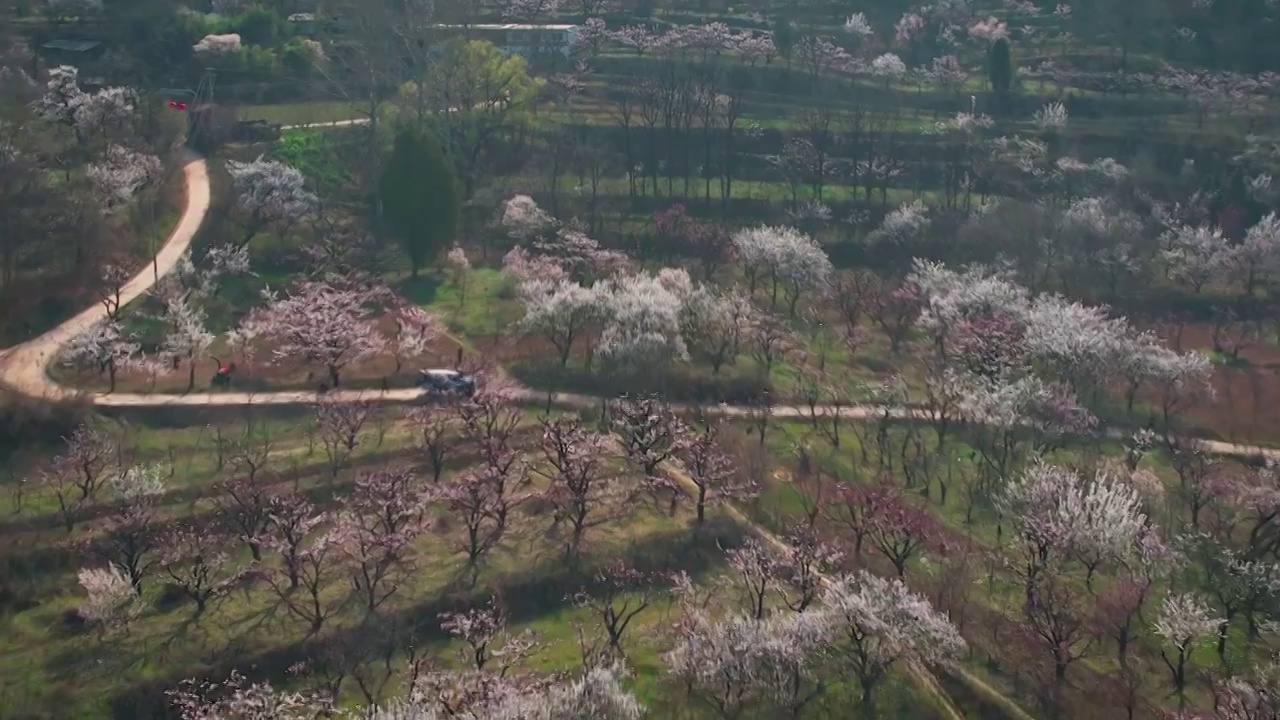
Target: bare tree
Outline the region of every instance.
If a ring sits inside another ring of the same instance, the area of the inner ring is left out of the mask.
[[[221,536],[188,521],[180,524],[164,535],[160,564],[172,584],[195,604],[195,615],[200,616],[204,611],[209,601],[226,593],[240,577],[240,572],[220,546]]]
[[[608,510],[626,495],[627,489],[609,465],[614,444],[608,435],[587,431],[577,417],[542,420],[542,452],[549,468],[541,472],[551,484],[544,494],[555,508],[553,524],[568,523],[570,532],[565,549],[566,557],[575,564],[580,557],[582,541],[588,529],[613,519]]]
[[[275,495],[270,500],[266,543],[281,555],[283,573],[288,581],[288,591],[296,590],[299,586],[307,549],[306,540],[323,520],[323,516],[317,514],[314,506],[299,494],[286,495]]]
[[[426,456],[431,468],[433,481],[439,482],[451,450],[458,440],[458,417],[454,408],[433,403],[428,405],[413,408],[408,414],[408,418],[418,432],[418,445]]]
[[[614,431],[622,442],[626,456],[642,470],[647,481],[656,489],[669,489],[669,483],[659,477],[658,468],[664,462],[675,457],[686,444],[688,431],[687,426],[675,413],[670,404],[659,398],[650,396],[636,399],[621,398],[610,405],[610,414],[613,420]]]
[[[707,506],[718,501],[752,497],[760,490],[751,478],[741,473],[720,445],[719,428],[717,424],[708,424],[703,430],[689,433],[689,439],[680,450],[679,457],[690,478],[698,490],[695,501],[697,527],[704,525]]]
[[[634,619],[657,601],[663,592],[661,575],[642,571],[619,561],[603,568],[596,573],[590,586],[579,591],[573,597],[575,604],[590,611],[599,621],[608,638],[609,649],[620,657],[626,657],[621,645],[624,635]]]
[[[218,486],[219,493],[213,500],[224,523],[249,549],[254,562],[261,562],[261,547],[270,523],[273,497],[270,487],[260,475],[267,464],[270,451],[270,443],[259,446],[242,445],[233,451],[233,464],[237,473],[233,479]]]
[[[376,409],[370,402],[355,402],[332,401],[326,399],[316,404],[316,424],[326,455],[329,460],[330,473],[335,476],[359,444],[362,429]]]
[[[512,636],[507,630],[507,613],[499,598],[495,594],[486,606],[473,608],[465,611],[440,614],[441,627],[466,645],[466,649],[462,653],[463,662],[473,666],[477,672],[487,672],[504,678],[511,669],[538,650],[537,637],[530,630]]]

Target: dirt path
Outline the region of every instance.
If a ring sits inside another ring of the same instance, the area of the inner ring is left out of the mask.
[[[32,398],[62,401],[82,397],[83,393],[57,384],[47,374],[48,368],[64,345],[81,332],[107,316],[105,305],[96,304],[42,335],[0,353],[0,385]],[[210,192],[206,161],[199,155],[189,150],[184,153],[184,172],[186,202],[180,219],[152,263],[144,264],[137,273],[121,290],[121,307],[144,294],[153,286],[157,275],[163,276],[169,272],[190,246],[209,208]]]
[[[81,399],[103,408],[130,408],[240,406],[252,405],[279,406],[312,404],[323,397],[341,401],[364,401],[389,404],[409,404],[421,401],[424,392],[415,388],[384,390],[332,390],[323,395],[310,391],[248,392],[217,392],[182,394],[130,393],[90,393],[59,385],[46,372],[62,347],[75,335],[107,315],[104,307],[99,303],[33,340],[0,352],[0,385],[31,398],[58,401]],[[156,257],[156,268],[160,277],[168,273],[189,246],[209,209],[210,191],[206,161],[195,153],[187,150],[185,163],[186,205],[178,223]],[[565,409],[583,409],[599,405],[598,397],[566,393],[552,393],[548,402],[548,393],[522,387],[518,392],[519,399],[530,404],[548,404]],[[1199,440],[1200,447],[1210,454],[1265,459],[1280,462],[1280,449],[1217,441]],[[156,272],[148,263],[123,289],[121,300],[124,305],[145,293],[154,284]],[[839,408],[841,417],[851,422],[878,418],[882,409],[856,405]],[[773,417],[785,419],[808,418],[809,408],[783,405],[774,407]],[[928,421],[927,411],[897,407],[889,413],[893,419],[913,421]],[[709,406],[702,411],[723,417],[745,417],[749,411],[741,406]],[[336,127],[364,124],[365,120],[350,120],[291,127]],[[1124,436],[1118,429],[1109,429],[1106,434],[1114,439]],[[818,407],[819,412],[828,413],[836,409]]]

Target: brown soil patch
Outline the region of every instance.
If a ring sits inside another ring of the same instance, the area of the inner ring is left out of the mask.
[[[1280,348],[1267,342],[1255,340],[1243,345],[1239,363],[1215,363],[1215,371],[1211,381],[1214,392],[1213,398],[1181,412],[1184,424],[1211,433],[1227,441],[1254,444],[1280,443]],[[1181,333],[1181,349],[1211,351],[1213,346],[1211,325],[1203,324],[1187,324]],[[1153,327],[1167,343],[1176,348],[1177,330],[1175,326],[1164,325]]]

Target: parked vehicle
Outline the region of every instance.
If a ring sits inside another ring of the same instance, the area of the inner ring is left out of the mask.
[[[476,392],[476,382],[474,377],[455,370],[445,369],[429,369],[422,371],[419,386],[427,391],[427,397],[470,397]]]

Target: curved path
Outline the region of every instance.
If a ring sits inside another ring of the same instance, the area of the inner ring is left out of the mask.
[[[107,315],[104,305],[96,304],[39,337],[0,352],[0,385],[27,397],[55,402],[86,399],[93,405],[106,408],[138,408],[266,405],[273,406],[314,404],[321,397],[345,401],[365,401],[392,404],[420,402],[424,392],[415,388],[384,390],[332,390],[322,396],[312,391],[241,392],[213,392],[182,394],[136,393],[89,393],[58,385],[46,372],[66,342]],[[187,200],[180,219],[155,258],[154,268],[145,265],[121,290],[121,305],[127,304],[150,290],[157,278],[170,272],[194,239],[210,206],[210,189],[206,160],[188,149],[183,168]],[[598,397],[566,393],[547,393],[521,387],[517,392],[522,401],[570,409],[594,407],[601,401]],[[1280,450],[1218,441],[1195,440],[1208,453],[1280,461]],[[855,421],[884,417],[884,408],[854,405],[839,408],[818,406],[815,410],[826,415],[837,411],[844,420]],[[933,693],[946,700],[947,716],[959,717],[946,694],[937,687],[933,677],[914,668],[912,674]],[[908,421],[928,421],[929,412],[913,408],[895,408],[888,410],[889,418]],[[810,408],[783,404],[772,409],[774,418],[810,418]],[[702,408],[707,412],[725,417],[742,417],[748,414],[747,407],[720,405]],[[1000,693],[964,671],[962,681],[990,696],[1009,702]],[[365,119],[285,127],[330,127],[365,124]],[[774,537],[744,517],[746,524],[769,541],[778,542]],[[1011,717],[1030,718],[1010,701]],[[1114,428],[1107,431],[1109,437],[1121,437],[1125,434]]]
[[[84,392],[63,386],[50,379],[47,370],[62,348],[74,336],[106,316],[105,306],[98,303],[37,338],[0,352],[0,385],[27,397],[52,401],[86,400],[96,406],[107,408],[146,408],[262,405],[279,406],[311,404],[323,396],[313,391],[231,392],[210,392],[185,394]],[[158,277],[167,274],[189,247],[210,207],[210,189],[206,160],[192,151],[186,150],[183,170],[186,188],[186,202],[181,218],[156,256],[154,269],[146,265],[122,288],[121,305],[127,304],[147,292]],[[331,390],[322,397],[340,401],[363,401],[391,404],[410,404],[421,400],[424,392],[416,388],[381,390]],[[522,401],[572,409],[592,408],[600,402],[598,397],[567,393],[551,393],[521,387],[517,394]],[[1205,452],[1220,455],[1280,461],[1280,449],[1208,440],[1194,440]],[[816,408],[821,413],[837,412],[849,422],[882,417],[883,408],[855,405],[838,408]],[[890,418],[911,421],[928,421],[929,412],[911,408],[891,408]],[[791,419],[809,417],[809,408],[791,405],[775,406],[773,417]],[[741,406],[711,405],[703,411],[725,417],[744,417],[749,411]],[[287,127],[329,127],[364,124],[363,119]],[[1108,431],[1108,437],[1119,438],[1125,434],[1114,428]]]
[[[0,352],[0,384],[25,396],[53,401],[66,401],[85,397],[84,393],[59,385],[48,376],[47,370],[64,345],[81,332],[107,316],[106,306],[96,304],[51,330],[29,341]],[[178,222],[152,263],[147,263],[123,287],[120,294],[121,307],[146,293],[154,284],[157,277],[167,274],[187,250],[198,231],[209,208],[210,190],[206,160],[190,150],[184,152],[185,207]],[[97,396],[89,396],[96,402]]]

